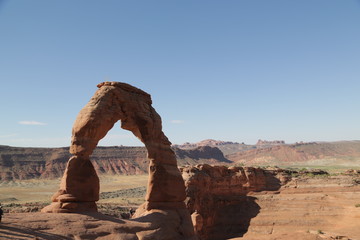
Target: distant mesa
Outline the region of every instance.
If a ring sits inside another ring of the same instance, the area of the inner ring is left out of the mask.
[[[226,164],[233,163],[227,159],[224,155],[222,151],[217,147],[205,146],[200,146],[198,147],[186,149],[178,148],[174,148],[174,151],[177,157],[178,163],[178,165],[182,166],[187,165],[196,165],[200,163],[204,163],[216,165],[222,164]]]
[[[257,146],[270,145],[284,145],[286,144],[284,140],[276,140],[272,141],[262,140],[260,138],[256,144]]]
[[[219,146],[233,144],[240,144],[236,142],[227,141],[223,141],[211,139],[207,139],[196,143],[193,143],[187,142],[183,144],[174,144],[171,146],[183,149],[195,148],[203,146],[210,146],[214,147]]]
[[[302,141],[298,142],[295,142],[294,146],[295,144],[295,146],[306,145],[315,145],[319,143],[317,142],[307,142]]]
[[[205,140],[198,143],[187,143],[180,145],[172,145],[172,150],[175,152],[178,166],[194,165],[201,164],[224,165],[222,164],[253,166],[275,166],[312,165],[316,166],[323,165],[333,165],[353,167],[358,167],[360,163],[360,141],[318,142],[298,142],[293,144],[263,145],[248,145],[227,141]],[[31,179],[54,179],[62,176],[66,167],[67,162],[71,155],[68,147],[58,148],[26,148],[20,147],[0,146],[0,181],[7,181]],[[91,161],[97,174],[121,174],[126,175],[143,174],[148,173],[149,160],[147,157],[147,151],[146,147],[124,147],[115,146],[111,147],[97,147],[91,157]],[[199,146],[205,144],[213,144],[210,146],[201,146]]]

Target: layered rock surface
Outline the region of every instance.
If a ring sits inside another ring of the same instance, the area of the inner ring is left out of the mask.
[[[255,203],[259,206],[260,210],[257,216],[253,218],[246,234],[241,238],[236,238],[236,240],[251,240],[255,239],[262,240],[285,240],[289,239],[300,240],[340,239],[345,240],[354,239],[360,239],[360,230],[359,226],[360,212],[358,205],[360,197],[360,175],[356,174],[349,176],[343,175],[329,176],[325,175],[321,176],[313,176],[307,174],[297,176],[283,186],[278,191],[272,192],[257,192],[249,193],[248,196],[255,198]]]

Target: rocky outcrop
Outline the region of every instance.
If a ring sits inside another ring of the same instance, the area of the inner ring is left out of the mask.
[[[69,160],[58,191],[52,197],[52,204],[44,208],[42,212],[85,212],[98,211],[95,202],[99,200],[99,179],[91,162],[90,157],[99,142],[114,125],[117,121],[121,120],[121,127],[130,131],[143,142],[148,152],[149,163],[149,179],[147,188],[146,201],[135,213],[135,217],[142,217],[153,214],[153,209],[172,210],[180,216],[181,227],[180,231],[186,240],[194,237],[193,230],[188,228],[191,227],[190,216],[186,210],[184,202],[186,196],[184,182],[180,172],[177,167],[176,157],[171,148],[171,144],[162,131],[161,119],[153,107],[150,95],[143,91],[125,83],[113,82],[105,82],[98,85],[98,90],[85,107],[79,113],[73,126],[70,152],[74,155]]]
[[[247,196],[248,192],[267,191],[274,191],[278,189],[290,179],[289,172],[280,169],[266,170],[250,167],[236,167],[212,166],[206,164],[193,167],[187,167],[181,168],[182,174],[185,181],[187,197],[186,204],[191,215],[195,231],[201,240],[216,240],[227,239],[231,237],[242,236],[247,230],[251,219],[257,215],[259,208],[252,197]]]

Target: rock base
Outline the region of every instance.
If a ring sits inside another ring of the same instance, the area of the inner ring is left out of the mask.
[[[41,210],[41,212],[46,213],[72,213],[91,212],[96,212],[98,211],[97,206],[95,202],[52,202],[51,204],[45,207]]]

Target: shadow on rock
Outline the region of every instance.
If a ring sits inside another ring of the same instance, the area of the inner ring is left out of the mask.
[[[193,167],[185,167],[181,169],[183,177],[185,181],[187,197],[186,204],[191,216],[195,231],[200,240],[223,240],[235,237],[242,237],[248,230],[252,218],[256,217],[260,211],[260,207],[256,202],[256,198],[246,195],[251,192],[268,191],[276,191],[289,179],[287,173],[281,169],[267,170],[251,167],[238,167],[212,166],[204,164]]]
[[[218,208],[214,217],[214,222],[207,235],[207,240],[223,240],[236,237],[241,237],[247,232],[250,225],[251,219],[257,216],[260,211],[259,205],[255,202],[256,198],[247,196],[243,196],[238,199],[235,203],[231,203],[228,205],[221,206]]]

